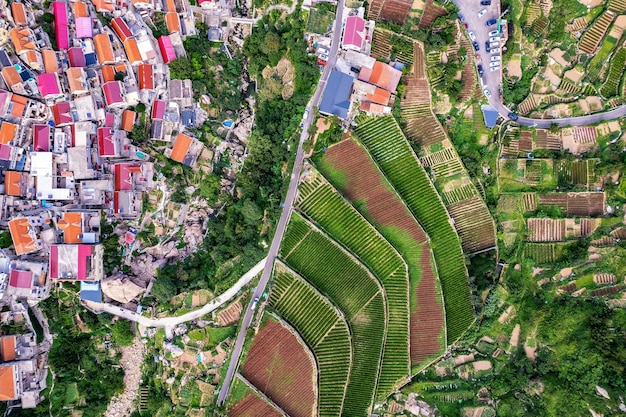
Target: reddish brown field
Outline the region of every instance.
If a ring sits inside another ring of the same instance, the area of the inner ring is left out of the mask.
[[[238,322],[243,307],[241,303],[238,299],[237,301],[233,303],[225,309],[221,311],[217,314],[217,320],[220,325],[227,325]]]
[[[444,321],[443,312],[441,306],[438,302],[438,298],[435,283],[435,277],[430,260],[431,260],[431,248],[426,244],[422,249],[420,264],[422,268],[422,276],[417,288],[415,296],[417,303],[411,303],[410,322],[410,349],[411,365],[417,365],[421,363],[429,357],[439,352],[441,346],[439,341],[439,337],[444,327]]]
[[[367,213],[378,225],[395,227],[406,232],[418,243],[426,242],[425,234],[407,209],[392,191],[387,188],[383,182],[379,172],[373,164],[365,150],[349,138],[329,148],[323,160],[335,169],[345,173],[347,181],[344,192],[351,201],[357,201],[365,203]]]
[[[281,417],[281,414],[260,398],[251,393],[249,393],[228,410],[229,417]]]
[[[269,320],[255,337],[242,370],[243,376],[288,414],[292,417],[309,417],[315,414],[315,403],[316,371],[314,363],[296,337],[287,328],[276,322]]]
[[[447,15],[446,9],[440,6],[434,4],[432,0],[427,0],[425,4],[424,10],[419,24],[419,28],[424,29],[429,28],[434,21],[439,17]]]

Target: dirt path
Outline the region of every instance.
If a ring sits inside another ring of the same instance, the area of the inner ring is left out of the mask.
[[[145,347],[140,338],[136,337],[133,343],[130,347],[122,348],[122,355],[121,364],[125,372],[124,379],[124,392],[121,394],[112,398],[104,417],[125,417],[131,414],[133,404],[138,395],[138,391],[141,381],[141,367],[145,354]]]

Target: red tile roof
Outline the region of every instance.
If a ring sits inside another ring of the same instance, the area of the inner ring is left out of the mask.
[[[155,100],[153,106],[151,116],[152,114],[152,119],[163,119],[165,114],[166,102],[162,100]]]
[[[112,18],[111,25],[113,29],[123,43],[127,39],[133,36],[133,35],[125,21],[120,17]]]
[[[50,126],[47,124],[35,124],[33,127],[33,131],[34,151],[48,152],[50,148]]]
[[[52,109],[55,123],[57,126],[73,122],[73,118],[70,112],[71,111],[71,107],[69,102],[62,102],[57,104],[53,105]]]
[[[131,132],[134,126],[135,121],[136,117],[136,113],[131,110],[127,109],[123,111],[122,123],[121,128],[127,132]]]
[[[24,6],[22,3],[12,2],[11,5],[11,10],[14,21],[16,25],[21,26],[26,26],[28,23],[26,15],[26,11]]]
[[[112,105],[121,103],[125,102],[122,96],[122,87],[121,82],[117,81],[111,81],[113,82],[108,82],[104,84],[102,88],[105,96],[105,100],[107,105]]]
[[[33,275],[32,271],[22,271],[13,269],[10,273],[9,285],[16,288],[27,289],[32,287],[33,281]]]
[[[0,338],[0,357],[3,362],[9,362],[15,360],[16,356],[16,335],[9,335],[8,336],[4,336]]]
[[[56,73],[58,70],[58,65],[55,51],[51,49],[46,49],[42,51],[42,55],[45,71],[45,72],[50,73]]]
[[[10,144],[15,138],[18,127],[18,125],[4,121],[0,126],[0,144]]]
[[[176,138],[173,148],[172,147],[171,159],[182,163],[186,156],[190,146],[192,142],[192,138],[182,133],[179,133]]]
[[[67,244],[82,243],[82,238],[79,236],[83,233],[82,222],[82,213],[78,212],[64,212],[62,219],[58,223],[59,228],[63,229],[63,242]]]
[[[112,128],[108,127],[102,127],[97,129],[98,145],[99,156],[113,156],[117,155],[115,143],[113,136],[113,132]]]
[[[138,68],[138,74],[139,86],[141,90],[148,89],[150,90],[155,88],[154,87],[153,68],[151,64],[140,64]]]
[[[33,236],[34,233],[31,233],[31,225],[27,218],[17,218],[8,222],[10,232],[15,249],[16,254],[19,255],[30,253],[36,251],[38,248],[36,241]]]
[[[0,401],[7,401],[16,399],[15,381],[15,377],[12,365],[4,366],[0,365]]]
[[[115,62],[115,58],[111,42],[108,34],[104,33],[101,33],[94,36],[94,40],[96,52],[99,61],[101,65],[103,65]]]
[[[21,196],[22,192],[21,184],[22,176],[22,172],[12,171],[5,171],[5,193],[8,195],[17,196]]]

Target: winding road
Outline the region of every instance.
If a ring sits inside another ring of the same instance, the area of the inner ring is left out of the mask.
[[[284,203],[283,210],[274,235],[266,261],[265,268],[253,297],[260,299],[269,281],[276,256],[290,216],[296,194],[304,158],[303,143],[308,137],[308,131],[314,118],[313,109],[319,102],[331,71],[335,64],[342,30],[343,18],[344,0],[340,0],[337,7],[331,49],[328,62],[323,71],[322,75],[315,92],[307,107],[308,113],[304,120],[295,160],[287,193]],[[246,309],[239,333],[236,340],[228,369],[218,396],[217,404],[222,405],[228,396],[232,380],[236,372],[246,335],[246,331],[252,321],[255,312],[252,299],[250,305]]]
[[[217,297],[198,309],[180,316],[155,319],[149,318],[130,310],[106,303],[99,303],[91,301],[83,301],[84,305],[96,313],[106,312],[128,320],[136,322],[146,327],[165,328],[167,337],[171,339],[174,328],[178,325],[201,317],[217,309],[227,302],[264,269],[267,258],[264,258],[245,274],[231,287],[222,294]]]
[[[481,58],[475,63],[482,65],[484,73],[479,77],[482,88],[490,92],[489,103],[505,120],[512,120],[508,115],[513,112],[503,104],[499,93],[502,80],[502,70],[490,71],[490,65],[492,57],[502,55],[498,53],[487,53],[485,49],[485,42],[489,40],[488,32],[496,29],[497,25],[485,26],[486,22],[491,19],[497,19],[501,14],[500,1],[493,0],[491,5],[487,6],[480,5],[479,0],[454,0],[463,18],[463,22],[468,25],[467,32],[473,32],[480,49],[475,53]],[[561,127],[590,125],[602,121],[615,119],[626,115],[626,104],[605,112],[581,116],[550,119],[538,119],[519,116],[515,123],[524,126],[543,128],[548,128],[554,123]],[[483,10],[487,11],[482,16],[478,16],[479,11]]]

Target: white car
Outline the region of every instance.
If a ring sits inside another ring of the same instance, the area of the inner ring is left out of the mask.
[[[328,55],[324,54],[321,54],[320,56],[319,54],[319,58],[324,61],[328,61]]]
[[[479,18],[483,16],[488,12],[486,11],[488,10],[485,9],[481,10],[478,14],[478,16]]]
[[[500,62],[496,61],[497,62],[492,62],[490,63],[490,67],[495,67],[500,66]]]
[[[491,59],[492,62],[499,61],[501,60],[501,57],[499,56],[492,56]]]
[[[491,54],[500,53],[500,48],[494,48],[496,49],[491,49],[490,52]]]
[[[488,89],[484,89],[484,93],[487,98],[490,98],[491,96],[491,94],[489,90]]]
[[[499,36],[499,34],[498,30],[492,30],[494,31],[490,31],[488,35],[490,37],[494,37]]]
[[[476,39],[476,37],[474,33],[475,32],[470,31],[468,32],[469,38],[473,41],[477,40]]]
[[[489,45],[489,49],[492,50],[499,47],[499,42],[491,42]]]
[[[498,66],[496,67],[491,67],[490,70],[492,72],[500,70],[500,67]]]
[[[498,42],[500,41],[500,37],[490,37],[489,42]]]

